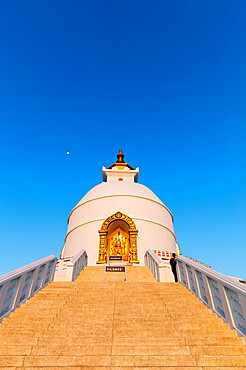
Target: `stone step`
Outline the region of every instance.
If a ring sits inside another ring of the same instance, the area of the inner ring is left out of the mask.
[[[169,355],[157,356],[139,355],[134,356],[112,356],[112,366],[147,366],[153,367],[157,366],[161,364],[168,364],[169,368],[171,366],[181,367],[186,366],[199,366],[232,366],[230,367],[239,366],[246,366],[245,356],[197,356],[181,355],[175,356]]]
[[[87,316],[83,316],[83,314],[80,318],[79,316],[75,318],[71,315],[67,317],[65,316],[48,317],[44,318],[42,317],[38,318],[32,317],[34,318],[26,318],[24,315],[21,324],[24,326],[29,325],[27,324],[34,325],[38,325],[44,323],[44,324],[49,323],[49,324],[53,323],[54,324],[70,323],[68,324],[73,323],[77,325],[89,322],[100,323],[107,321],[107,322],[112,321],[114,320],[113,315],[107,316],[102,318],[101,314],[98,314],[96,318],[95,315]],[[10,318],[8,322],[6,318],[4,322],[4,323],[14,325],[12,324],[17,324],[21,321],[19,321],[19,317],[15,318]]]
[[[179,336],[183,337],[187,337],[191,336],[199,338],[214,337],[221,337],[225,336],[230,337],[236,337],[236,332],[230,330],[229,332],[227,328],[223,329],[225,330],[209,329],[201,330],[198,328],[194,329],[188,329],[173,331],[172,329],[158,330],[151,331],[149,330],[142,330],[137,332],[137,334],[135,329],[129,330],[124,330],[122,329],[114,330],[114,337],[124,337],[133,338],[141,336],[144,337],[175,337]]]
[[[226,336],[225,332],[225,336],[217,337],[208,337],[204,338],[194,337],[189,337],[185,338],[185,344],[191,346],[230,346],[234,345],[237,346],[241,346],[245,345],[245,343],[244,338],[235,336],[233,337]]]
[[[100,311],[98,314],[90,315],[77,314],[75,319],[72,315],[61,315],[46,317],[32,317],[26,318],[26,316],[23,316],[21,323],[22,326],[44,324],[44,326],[48,323],[55,325],[65,324],[68,325],[71,323],[78,325],[85,323],[91,322],[98,323],[111,322],[115,321],[115,328],[121,326],[126,325],[126,327],[134,325],[137,329],[138,326],[143,327],[143,325],[149,325],[153,327],[163,327],[172,325],[176,327],[178,325],[180,328],[191,324],[188,318],[182,321],[177,320],[169,316],[164,317],[157,318],[159,317],[152,317],[148,318],[144,317],[140,318],[139,316],[131,319],[126,318],[121,315],[106,315],[102,318]],[[207,318],[204,319],[200,318],[192,322],[195,327],[198,325],[201,327],[208,325],[210,327],[212,323],[214,327],[221,328],[221,325],[227,325],[222,323],[222,320],[216,323],[215,319],[211,321]],[[9,325],[8,328],[12,325],[18,325],[20,322],[19,317],[6,319],[2,323]]]
[[[112,356],[112,365],[115,366],[148,366],[153,367],[157,366],[161,364],[168,364],[168,366],[196,366],[196,361],[194,357],[189,355],[181,355],[175,356],[171,355],[153,356],[144,355],[126,356],[128,355],[123,356],[119,355],[119,356],[114,355],[116,356]]]
[[[85,337],[93,337],[97,336],[104,337],[111,337],[112,339],[113,333],[113,329],[109,330],[106,328],[101,327],[100,330],[88,329],[74,330],[75,329],[70,330],[66,330],[65,336],[70,337],[78,337],[76,336]],[[62,337],[64,334],[64,330],[60,329],[55,329],[53,330],[48,330],[44,332],[42,332],[42,335],[39,335],[39,332],[33,332],[33,336],[42,336],[58,337]]]
[[[63,336],[57,337],[48,337],[50,336],[42,337],[38,338],[38,346],[92,346],[90,345],[99,346],[103,346],[103,345],[107,346],[112,346],[113,341],[113,337],[111,336],[109,337],[99,336],[95,333],[94,332],[94,336],[74,337]]]
[[[113,320],[102,320],[99,322],[88,321],[79,323],[67,322],[53,322],[49,325],[45,324],[39,326],[40,329],[53,330],[58,330],[73,331],[94,330],[96,331],[101,329],[114,330],[116,334],[117,332],[122,330],[126,330],[127,332],[132,330],[136,331],[149,331],[149,333],[153,333],[158,332],[165,333],[170,327],[169,323],[165,325],[143,324],[136,325],[131,324],[131,325],[122,324],[122,325],[114,323]],[[197,330],[197,325],[185,324],[179,325],[171,325],[173,330],[177,330],[181,332],[188,330]],[[7,329],[25,330],[35,330],[35,324],[31,324],[29,325],[16,325],[6,326]],[[213,329],[214,330],[224,331],[229,329],[229,326],[225,327],[219,326],[214,326]],[[201,331],[210,330],[211,326],[207,324],[205,325],[199,325]]]
[[[236,366],[242,366],[246,367],[246,359],[245,355],[235,356],[228,356],[218,355],[216,356],[195,356],[197,365],[200,366],[209,366],[213,367],[216,366],[220,367],[225,366],[233,368]]]
[[[23,342],[25,346],[32,346],[37,345],[39,337],[24,337],[24,342],[23,341],[23,336],[19,336],[17,332],[16,335],[14,339],[14,341],[12,336],[1,336],[0,339],[0,346],[4,348],[4,346],[11,346],[13,345],[18,346],[22,346],[23,344]]]
[[[120,323],[114,322],[114,330],[130,330],[133,328],[138,331],[143,330],[150,330],[150,332],[154,332],[155,330],[160,331],[165,331],[172,326],[173,330],[181,330],[179,331],[188,330],[196,330],[199,324],[199,330],[211,330],[211,324],[207,322],[205,323],[199,323],[198,325],[195,323],[183,323],[175,324],[166,322],[164,323],[147,323],[149,322],[141,323],[130,324],[126,323]],[[228,330],[229,328],[229,324],[224,324],[218,323],[217,325],[213,324],[213,330]],[[78,328],[81,324],[75,324]],[[62,327],[63,323],[59,326]],[[51,328],[53,325],[52,323]],[[68,326],[67,324],[64,325]]]
[[[17,323],[13,322],[9,322],[5,323],[1,323],[3,324],[0,326],[0,333],[7,330],[13,330],[15,329],[17,331],[25,330],[25,331],[29,330],[33,330],[37,328],[37,325],[34,323],[23,323],[19,322]],[[40,322],[38,325],[38,330],[44,330],[48,329],[49,326],[50,328],[50,324],[49,322],[47,323]]]
[[[209,337],[201,338],[179,337],[156,337],[138,338],[134,337],[130,340],[126,337],[113,337],[113,345],[120,346],[120,345],[125,346],[130,346],[134,343],[135,346],[152,346],[156,345],[161,346],[168,346],[166,345],[175,346],[181,345],[196,346],[214,346],[212,345],[219,346],[226,345],[230,346],[235,345],[235,346],[239,345],[240,346],[244,345],[244,339],[237,337],[228,337],[225,336],[221,337]]]
[[[104,266],[85,267],[76,282],[53,282],[4,320],[0,328],[0,369],[63,369],[115,369],[130,368],[142,370],[146,369],[215,370],[246,369],[246,348],[243,338],[236,337],[236,332],[229,329],[229,325],[224,323],[208,310],[206,306],[180,284],[172,283],[156,283],[147,268],[126,266],[130,282],[104,282]],[[114,280],[114,275],[110,275],[110,279]]]
[[[121,325],[125,324],[126,325],[131,325],[134,323],[137,325],[142,325],[146,324],[155,325],[184,325],[188,324],[201,325],[205,325],[207,324],[217,326],[228,325],[224,323],[222,319],[218,319],[213,317],[212,318],[204,317],[199,317],[193,320],[191,318],[187,317],[182,320],[181,318],[177,319],[172,315],[155,315],[155,314],[147,316],[147,317],[136,314],[136,318],[134,321],[134,317],[125,317],[124,313],[117,313],[114,315],[115,319],[115,323]],[[57,320],[61,317],[58,315]]]
[[[239,356],[246,355],[246,347],[245,345],[241,346],[217,346],[211,345],[213,346],[191,346],[190,348],[191,354],[195,356],[199,355],[206,356]]]
[[[23,356],[27,355],[31,355],[32,349],[33,347],[29,345],[29,346],[24,344],[20,345],[16,345],[8,345],[0,346],[0,357],[4,355],[5,356],[17,356],[21,355]],[[13,344],[13,339],[12,342]]]
[[[22,320],[22,319],[27,317],[27,316],[31,318],[43,318],[47,317],[52,318],[56,316],[60,311],[61,310],[54,310],[50,309],[48,310],[41,310],[37,312],[36,310],[24,311],[23,311],[16,313],[16,316],[12,315],[11,315],[9,319],[11,320],[11,319],[16,317],[18,320]],[[9,318],[5,318],[5,322]]]
[[[5,330],[1,330],[1,327],[0,329],[0,339],[3,337],[13,337],[11,338],[20,337],[30,337],[30,338],[34,337],[36,338],[41,337],[44,335],[45,331],[46,330],[35,328],[35,330],[21,330],[21,332],[19,332],[14,329],[6,328]]]
[[[45,346],[37,345],[39,346],[34,346],[32,350],[32,355],[43,356],[55,356],[53,355],[62,356],[86,356],[107,355],[111,355],[112,351],[112,345],[108,345],[104,344],[98,345],[90,344],[92,345],[86,345],[82,344],[84,345],[61,345]]]

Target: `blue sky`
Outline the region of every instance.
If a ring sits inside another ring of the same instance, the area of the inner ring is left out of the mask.
[[[51,254],[59,255],[66,234],[67,218],[71,210],[89,189],[102,181],[101,165],[110,166],[114,161],[120,147],[125,154],[125,158],[131,165],[140,167],[139,182],[149,186],[173,213],[175,232],[183,254],[209,264],[218,271],[246,279],[245,261],[246,257],[246,175],[246,128],[246,67],[246,1],[240,1],[99,1],[26,1],[1,1],[0,6],[0,137],[1,159],[0,188],[1,274]]]

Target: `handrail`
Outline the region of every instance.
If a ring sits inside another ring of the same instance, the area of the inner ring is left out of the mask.
[[[178,281],[182,284],[196,296],[214,312],[226,322],[229,323],[230,328],[236,330],[239,336],[246,338],[246,287],[241,283],[233,279],[210,268],[203,266],[196,262],[192,261],[188,258],[183,256],[177,256],[177,265]]]
[[[52,255],[22,267],[6,274],[0,276],[0,322],[19,306],[24,303],[40,290],[44,288],[47,284],[53,280],[56,264],[57,258]]]
[[[161,282],[160,281],[159,267],[162,262],[161,258],[154,253],[151,249],[148,249],[145,254],[144,258],[145,262],[145,266],[149,267],[149,268],[157,282]]]
[[[171,270],[171,267],[168,258],[164,258],[162,259],[153,251],[155,250],[148,249],[145,254],[145,265],[149,268],[157,282],[174,282],[174,276]],[[171,252],[168,253],[171,255]]]
[[[84,266],[86,266],[88,262],[88,256],[85,250],[81,249],[74,257],[71,257],[67,259],[63,258],[58,261],[57,264],[54,280],[57,281],[74,281],[80,273]]]

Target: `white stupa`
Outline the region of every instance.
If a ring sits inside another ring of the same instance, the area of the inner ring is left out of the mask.
[[[121,150],[117,156],[117,162],[107,168],[103,167],[103,182],[90,190],[81,200],[70,213],[68,220],[68,228],[64,246],[62,250],[61,257],[70,257],[74,255],[83,248],[88,253],[88,265],[103,264],[110,255],[122,255],[124,261],[129,261],[135,264],[144,264],[144,255],[147,249],[153,249],[179,253],[173,228],[173,217],[170,211],[154,193],[147,187],[138,183],[139,168],[135,169],[128,164],[124,162],[124,155]]]

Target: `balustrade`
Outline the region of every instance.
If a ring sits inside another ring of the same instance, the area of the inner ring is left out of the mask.
[[[181,283],[196,296],[214,312],[226,322],[229,323],[231,329],[236,329],[239,336],[243,336],[246,340],[246,286],[234,279],[202,265],[187,258],[182,256],[177,256],[177,270],[179,282]]]
[[[32,263],[22,267],[9,273],[0,276],[0,323],[3,318],[9,315],[9,313],[13,311],[40,290],[44,288],[49,282],[53,280],[57,259],[55,256],[51,255],[51,256],[44,258]]]
[[[229,323],[231,329],[235,329],[239,336],[243,336],[246,342],[246,285],[232,278],[218,272],[200,263],[183,256],[177,256],[177,268],[178,280],[211,310],[224,320],[222,321]],[[163,260],[150,249],[145,253],[145,265],[148,266],[156,280],[156,281],[161,282],[172,281],[166,279],[162,272]]]

